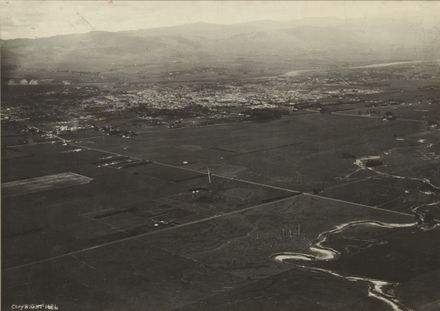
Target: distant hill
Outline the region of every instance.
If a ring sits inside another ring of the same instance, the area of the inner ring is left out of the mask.
[[[438,59],[440,55],[440,29],[425,29],[398,21],[379,20],[345,20],[320,18],[284,22],[272,21],[259,21],[241,24],[227,25],[200,23],[151,29],[117,32],[93,31],[88,33],[56,36],[47,38],[2,40],[1,45],[3,78],[24,76],[49,77],[59,75],[63,72],[99,72],[100,78],[145,79],[152,77],[166,77],[171,74],[191,76],[195,72],[215,71],[217,75],[240,74],[240,73],[261,74],[314,66],[348,64],[385,60]]]

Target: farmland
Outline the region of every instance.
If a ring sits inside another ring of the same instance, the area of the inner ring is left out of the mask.
[[[438,65],[424,63],[389,67],[311,71],[296,75],[232,81],[217,87],[191,82],[183,86],[131,85],[129,89],[155,89],[127,97],[122,85],[104,88],[81,85],[57,86],[10,86],[2,108],[2,256],[4,308],[18,301],[49,301],[66,310],[390,310],[393,304],[404,310],[435,310],[440,298],[434,290],[440,286],[439,234],[436,219],[440,219],[440,97]],[[167,111],[144,102],[148,96],[163,102],[189,93],[192,98]],[[313,255],[318,247],[335,250],[335,259],[323,261]],[[41,104],[36,118],[33,104],[22,100],[30,94]],[[372,280],[383,283],[392,288],[374,292]],[[418,218],[428,215],[434,218],[427,224]],[[202,97],[214,98],[218,105],[203,101]],[[253,115],[248,110],[255,105],[261,111]],[[316,244],[323,235],[327,238],[322,246]],[[277,256],[294,256],[285,260],[276,260]],[[311,260],[304,262],[294,259],[302,256]]]

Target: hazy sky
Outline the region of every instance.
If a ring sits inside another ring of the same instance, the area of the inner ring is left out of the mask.
[[[21,37],[34,38],[62,34],[86,32],[93,30],[115,31],[158,27],[201,22],[228,24],[264,19],[277,20],[287,20],[311,17],[333,17],[345,19],[360,18],[386,18],[401,19],[416,23],[420,23],[430,27],[440,25],[440,2],[428,1],[399,1],[395,2],[385,1],[343,1],[339,2],[327,1],[295,1],[287,2],[265,1],[187,1],[183,2],[145,1],[30,1],[0,0],[0,13],[1,39],[7,39]]]

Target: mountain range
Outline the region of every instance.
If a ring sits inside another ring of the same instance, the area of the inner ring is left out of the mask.
[[[426,28],[398,20],[369,19],[363,20],[347,20],[326,18],[285,21],[259,21],[229,25],[199,23],[159,28],[116,32],[94,31],[88,33],[64,35],[42,38],[1,40],[2,76],[7,78],[24,76],[41,77],[51,77],[57,72],[71,72],[94,73],[102,77],[145,79],[151,76],[161,76],[173,74],[188,74],[194,71],[215,71],[224,75],[236,73],[263,74],[270,72],[279,72],[319,66],[332,66],[358,64],[366,64],[370,62],[386,61],[438,59],[440,55],[440,28]]]

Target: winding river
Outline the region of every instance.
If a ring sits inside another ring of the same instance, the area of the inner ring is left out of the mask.
[[[328,274],[335,277],[344,279],[350,282],[361,282],[366,284],[368,288],[368,296],[378,300],[387,305],[394,311],[410,311],[412,309],[404,305],[394,293],[394,290],[400,283],[356,275],[348,275],[329,269],[313,266],[321,262],[325,262],[334,261],[343,256],[338,250],[325,245],[333,238],[336,238],[349,229],[357,227],[377,227],[386,229],[409,228],[419,229],[424,231],[436,229],[440,224],[421,225],[416,222],[412,223],[390,223],[365,220],[367,221],[353,221],[339,225],[328,231],[321,233],[309,249],[309,253],[284,252],[272,255],[272,258],[276,261],[289,264],[293,264],[302,269],[312,272],[318,272]],[[373,241],[368,247],[386,243],[386,241]]]
[[[434,221],[431,223],[426,223],[422,222],[424,215],[423,209],[440,205],[440,201],[430,203],[412,207],[411,212],[418,218],[418,222],[402,223],[390,223],[378,221],[366,220],[361,220],[353,221],[341,224],[329,230],[319,234],[315,241],[309,248],[308,253],[288,252],[278,253],[271,256],[276,261],[288,264],[293,264],[299,268],[312,272],[318,272],[323,273],[352,282],[358,282],[365,283],[368,288],[368,296],[377,300],[387,305],[394,311],[412,311],[410,307],[404,305],[395,294],[395,288],[400,284],[397,282],[392,282],[359,275],[344,274],[331,269],[321,268],[319,263],[336,261],[346,254],[339,251],[335,248],[329,246],[332,239],[336,239],[343,236],[344,232],[348,235],[347,230],[365,228],[369,229],[374,227],[386,230],[394,230],[408,228],[415,229],[415,232],[433,230],[440,227],[440,223]],[[418,182],[427,185],[436,191],[440,190],[440,187],[435,185],[427,178],[419,178],[402,176],[386,173],[366,165],[368,160],[376,160],[381,157],[376,156],[357,158],[354,164],[357,168],[355,172],[363,170],[368,170],[379,175],[399,179],[405,179]],[[384,238],[380,241],[363,239],[369,244],[366,248],[388,243]],[[345,177],[350,177],[351,173]]]

